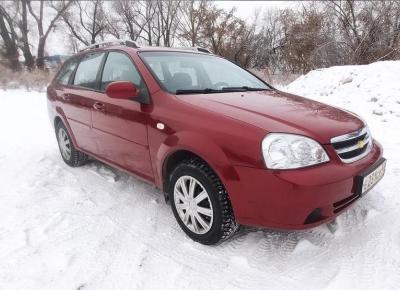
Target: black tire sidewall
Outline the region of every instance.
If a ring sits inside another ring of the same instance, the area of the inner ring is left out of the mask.
[[[57,141],[61,156],[65,163],[66,163],[71,166],[75,166],[74,162],[74,157],[76,153],[76,150],[74,146],[70,135],[67,129],[63,123],[61,122],[59,122],[56,127],[56,135]],[[70,158],[69,159],[65,159],[64,155],[62,154],[59,142],[59,133],[60,129],[63,129],[66,133],[70,142],[71,150]]]
[[[203,244],[214,244],[219,242],[223,236],[222,223],[222,208],[218,198],[218,189],[210,178],[201,170],[190,164],[180,164],[172,173],[168,189],[169,201],[170,199],[173,213],[178,223],[184,232],[192,239]],[[204,234],[197,234],[188,229],[181,219],[176,209],[174,199],[174,187],[177,180],[184,175],[193,177],[199,181],[208,193],[212,205],[213,213],[213,223],[210,230]]]

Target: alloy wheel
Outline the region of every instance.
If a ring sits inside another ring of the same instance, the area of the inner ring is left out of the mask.
[[[58,141],[61,153],[63,157],[67,160],[69,160],[71,157],[71,145],[70,140],[66,131],[62,128],[60,128],[58,134]]]
[[[210,230],[213,223],[213,210],[210,198],[208,192],[198,180],[191,176],[186,175],[180,177],[176,182],[174,188],[174,202],[178,215],[187,228],[191,231],[197,234],[205,234]]]

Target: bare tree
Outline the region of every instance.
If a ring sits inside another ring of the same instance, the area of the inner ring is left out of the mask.
[[[72,5],[70,9],[65,10],[61,15],[62,18],[69,30],[71,35],[78,40],[78,41],[86,46],[90,44],[96,43],[96,39],[104,32],[107,26],[107,19],[105,15],[104,6],[103,1],[99,0],[94,0],[83,2],[76,0],[74,0]]]
[[[157,24],[158,35],[162,38],[164,46],[168,47],[172,46],[174,38],[176,35],[177,29],[179,25],[180,19],[178,18],[178,14],[180,10],[181,0],[157,0],[157,20],[156,18]]]
[[[281,61],[282,59],[282,52],[284,40],[282,26],[280,20],[280,11],[276,10],[266,10],[262,16],[259,24],[260,28],[257,32],[251,45],[251,50],[254,55],[252,64],[255,68],[262,69],[268,69],[268,73],[275,73],[276,70],[281,70],[283,69]]]
[[[347,0],[333,1],[333,0],[326,4],[328,9],[333,10],[335,14],[341,34],[340,36],[347,47],[348,63],[363,64],[393,56],[398,55],[399,18],[399,5],[398,1],[366,1],[361,2],[353,0]]]
[[[106,21],[105,29],[101,32],[103,39],[106,35],[110,35],[117,39],[121,39],[124,35],[123,27],[121,18],[119,14],[110,13],[107,15],[105,15],[105,23]]]
[[[302,11],[297,13],[293,11],[287,11],[282,14],[282,21],[285,27],[285,38],[283,51],[285,60],[290,68],[291,72],[298,72],[305,73],[314,68],[311,59],[313,52],[328,41],[329,41],[327,37],[323,32],[324,22],[324,14],[312,7],[308,8],[304,6]]]
[[[142,38],[151,45],[152,39],[152,27],[151,22],[155,14],[156,10],[156,3],[149,1],[139,1],[119,0],[113,3],[114,10],[118,16],[119,20],[120,20],[122,33],[127,35],[132,40],[136,41]]]
[[[204,19],[204,21],[200,31],[205,43],[211,48],[213,52],[227,58],[244,66],[249,66],[253,55],[250,51],[251,45],[254,39],[255,25],[248,26],[245,21],[235,16],[235,8],[227,12],[224,10],[213,7],[213,9],[209,9]]]
[[[36,66],[40,69],[44,69],[44,52],[47,39],[52,29],[54,29],[56,22],[59,18],[69,6],[72,2],[72,0],[66,1],[62,1],[55,3],[51,2],[49,6],[55,9],[56,13],[53,17],[49,19],[49,24],[47,28],[44,28],[43,22],[44,18],[44,1],[40,0],[38,10],[40,11],[36,12],[32,5],[31,0],[27,0],[27,5],[30,13],[35,20],[37,26],[39,37],[37,48]],[[50,13],[46,13],[47,16]]]
[[[144,4],[144,19],[146,19],[146,24],[144,29],[143,29],[145,36],[141,36],[150,46],[153,45],[153,26],[152,19],[153,19],[156,12],[156,6],[154,2],[150,1],[145,1]]]
[[[181,15],[180,30],[181,31],[180,36],[189,42],[191,46],[201,45],[201,34],[200,32],[202,25],[206,18],[208,9],[211,9],[209,1],[205,0],[195,1],[197,0],[190,0],[185,2],[181,9],[182,11]]]
[[[20,46],[24,56],[25,62],[25,66],[29,69],[27,70],[31,70],[34,68],[34,64],[35,64],[34,58],[31,52],[31,46],[29,40],[28,16],[27,0],[21,0],[21,3],[17,2],[15,3],[19,6],[21,7],[17,7],[17,11],[18,9],[20,15],[19,16],[18,22],[17,24],[21,33],[20,40],[21,43]]]
[[[16,70],[20,70],[18,47],[18,43],[17,35],[14,29],[14,25],[12,15],[9,14],[3,6],[0,6],[0,34],[4,44],[4,53],[3,53],[5,57],[8,61],[8,65],[10,69]]]
[[[214,53],[219,54],[222,52],[223,42],[223,38],[227,36],[229,31],[229,25],[233,17],[234,10],[232,10],[228,13],[222,9],[218,9],[213,7],[215,9],[209,9],[202,27],[201,32],[204,37],[210,45]]]
[[[303,73],[316,68],[347,64],[362,64],[376,61],[400,58],[400,2],[395,0],[375,1],[338,0],[305,2],[302,9],[288,9],[277,11],[266,11],[260,20],[258,13],[255,21],[244,20],[237,16],[235,9],[229,11],[217,8],[210,0],[156,0],[152,1],[136,0],[118,0],[106,3],[101,0],[80,1],[76,0],[47,1],[17,0],[0,4],[0,27],[1,53],[8,61],[10,67],[18,67],[18,52],[22,51],[27,69],[33,69],[35,62],[31,49],[32,29],[28,23],[34,23],[39,37],[37,48],[37,66],[42,69],[45,44],[49,34],[55,29],[57,21],[61,17],[70,38],[71,49],[76,51],[79,45],[88,45],[112,36],[116,38],[128,37],[133,40],[152,45],[172,46],[175,42],[209,47],[212,51],[244,66],[260,69],[268,68],[270,72],[284,72]],[[105,11],[112,8],[110,14]]]

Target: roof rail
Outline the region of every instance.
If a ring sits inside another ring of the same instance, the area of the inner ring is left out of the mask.
[[[201,47],[195,46],[197,47],[183,47],[180,49],[188,50],[197,51],[205,53],[209,53],[210,54],[212,53],[209,49]]]
[[[108,46],[117,44],[124,45],[130,47],[137,48],[139,47],[135,41],[129,40],[115,40],[111,41],[106,41],[100,42],[87,46],[80,50],[78,51],[81,52],[86,50],[98,48],[102,46]]]

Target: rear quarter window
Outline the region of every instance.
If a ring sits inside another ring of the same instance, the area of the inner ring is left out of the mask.
[[[56,82],[63,85],[67,85],[69,82],[70,78],[78,63],[79,62],[75,59],[67,62],[61,69],[56,79]]]

